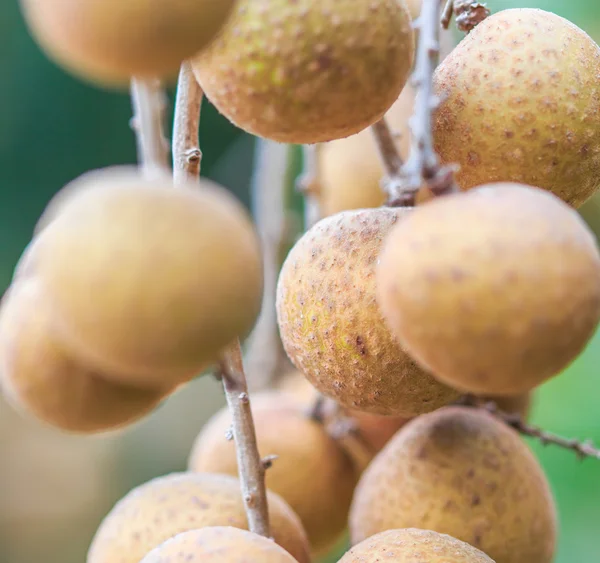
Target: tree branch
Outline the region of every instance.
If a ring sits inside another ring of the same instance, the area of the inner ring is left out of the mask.
[[[269,518],[265,482],[265,468],[259,455],[243,364],[240,342],[236,339],[222,354],[220,362],[220,375],[222,379],[226,397],[233,419],[233,437],[235,441],[241,488],[250,531],[270,538]],[[190,75],[184,67],[180,75],[182,82],[178,86],[177,104],[175,110],[175,122],[179,131],[173,147],[176,178],[179,182],[192,179],[199,180],[200,170],[200,162],[186,157],[199,147],[198,131],[200,106],[202,91],[189,84]]]
[[[164,136],[163,123],[166,104],[166,96],[158,80],[142,80],[134,77],[131,82],[131,96],[134,114],[131,124],[136,134],[138,150],[138,158],[143,171],[146,175],[151,176],[168,169],[168,144]]]
[[[303,173],[298,177],[297,184],[297,188],[304,196],[304,225],[305,231],[309,229],[320,220],[319,196],[321,191],[319,167],[319,157],[320,145],[317,144],[313,145],[303,145]]]

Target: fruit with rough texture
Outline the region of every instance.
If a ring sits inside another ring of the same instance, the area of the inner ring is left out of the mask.
[[[110,85],[126,85],[133,75],[151,77],[175,74],[183,60],[196,54],[210,43],[225,24],[235,4],[235,0],[197,0],[193,2],[185,0],[135,0],[107,2],[103,0],[21,0],[21,7],[32,34],[47,54],[58,63],[70,71],[89,80]]]
[[[277,287],[277,316],[283,345],[291,361],[317,389],[346,408],[379,414],[408,417],[433,410],[456,399],[458,394],[422,369],[399,347],[385,324],[376,300],[375,269],[382,242],[396,223],[402,223],[414,210],[381,208],[368,210],[346,211],[322,220],[304,234],[289,253],[282,268]]]
[[[451,535],[482,550],[498,563],[551,563],[556,545],[557,524],[555,506],[547,480],[534,455],[515,431],[485,411],[464,407],[446,407],[417,418],[406,424],[378,455],[363,474],[355,493],[349,521],[352,542],[356,543],[385,530],[409,527],[424,528]]]
[[[42,218],[43,227],[35,255],[37,273],[51,300],[57,335],[90,364],[117,376],[119,382],[146,386],[175,384],[191,378],[216,359],[221,350],[233,340],[249,332],[259,312],[262,298],[262,268],[259,241],[246,211],[225,189],[206,181],[200,189],[192,185],[175,188],[170,177],[143,178],[134,170],[117,168],[89,173],[71,183]]]
[[[142,389],[115,384],[70,355],[69,351],[57,341],[52,328],[52,319],[47,296],[35,278],[26,278],[12,286],[4,297],[0,311],[0,383],[6,397],[15,408],[61,430],[77,433],[92,433],[113,430],[134,422],[150,412],[170,393],[166,390]]]
[[[302,2],[290,2],[286,0],[240,0],[227,26],[214,43],[192,60],[194,72],[207,97],[219,111],[235,124],[250,133],[280,142],[307,144],[332,140],[358,133],[382,117],[398,97],[409,76],[414,56],[414,35],[408,10],[403,0],[306,0]]]
[[[447,384],[473,394],[507,396],[529,391],[567,367],[582,351],[593,334],[600,319],[600,255],[595,237],[576,211],[548,191],[523,185],[504,183],[491,185],[431,201],[418,208],[397,225],[386,240],[377,269],[378,300],[386,320],[403,348],[421,365]]]
[[[134,489],[118,502],[100,525],[88,552],[87,563],[138,563],[149,552],[171,537],[183,532],[213,526],[229,526],[248,530],[248,525],[239,480],[228,475],[185,473],[175,473],[154,479]],[[268,492],[269,513],[272,538],[300,563],[310,563],[308,540],[299,519],[287,503],[274,493]]]
[[[390,559],[395,563],[495,563],[485,553],[466,543],[448,535],[421,529],[410,528],[406,529],[397,529],[385,531],[368,538],[353,547],[340,559],[338,563],[379,563],[383,560]]]
[[[434,81],[435,91],[442,101],[434,119],[434,136],[435,148],[445,163],[457,163],[461,166],[457,176],[458,185],[465,189],[492,182],[517,182],[534,185],[551,191],[576,208],[590,197],[600,185],[600,130],[597,126],[597,117],[600,112],[600,89],[597,84],[600,71],[600,48],[587,34],[570,22],[557,15],[537,9],[510,9],[493,14],[477,26],[436,70]]]
[[[248,531],[226,526],[210,527],[184,532],[169,539],[146,555],[139,563],[246,563],[253,561],[264,563],[298,563],[292,556],[272,540]]]
[[[313,552],[324,552],[337,541],[346,528],[348,513],[357,479],[352,460],[327,432],[323,424],[311,419],[303,404],[282,392],[270,391],[253,395],[251,403],[259,450],[262,457],[276,455],[276,459],[266,474],[266,486],[285,500],[300,518],[307,533]],[[193,471],[219,473],[238,475],[235,443],[223,439],[231,423],[231,415],[228,408],[223,408],[203,428],[196,440],[189,461],[189,469]]]

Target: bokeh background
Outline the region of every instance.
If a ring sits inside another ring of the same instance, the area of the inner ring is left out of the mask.
[[[0,563],[82,563],[84,556],[97,525],[113,504],[131,488],[155,476],[184,469],[192,441],[205,420],[225,403],[218,384],[206,376],[185,387],[150,417],[121,433],[89,438],[65,435],[18,415],[0,399]],[[131,109],[127,94],[102,91],[79,82],[48,62],[27,34],[15,0],[0,0],[0,221],[0,292],[7,286],[18,258],[31,236],[33,226],[51,196],[67,182],[89,169],[135,161],[135,142],[128,125]],[[600,463],[592,460],[581,462],[570,452],[533,443],[533,447],[548,474],[560,511],[560,545],[556,563],[594,563],[600,560]],[[600,442],[600,334],[569,370],[539,390],[532,420],[552,431]],[[205,103],[202,119],[203,174],[223,183],[247,204],[255,140],[232,126]],[[493,11],[513,7],[539,7],[569,18],[600,42],[600,2],[594,0],[497,0],[487,3]],[[586,205],[582,212],[596,232],[600,233],[600,197]]]

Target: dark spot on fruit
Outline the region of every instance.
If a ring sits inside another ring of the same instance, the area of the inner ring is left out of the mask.
[[[365,345],[361,336],[357,336],[356,339],[356,345],[360,354],[364,357],[367,353]]]

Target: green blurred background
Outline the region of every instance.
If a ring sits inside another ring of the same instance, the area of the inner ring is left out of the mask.
[[[225,403],[218,384],[205,377],[185,387],[149,418],[122,433],[89,438],[63,435],[16,414],[0,399],[0,563],[83,563],[89,542],[104,513],[132,487],[155,476],[185,468],[187,455],[196,433],[207,418]],[[15,263],[31,236],[33,226],[50,197],[66,183],[88,169],[135,161],[135,142],[127,123],[132,110],[126,94],[101,91],[76,81],[46,60],[27,34],[15,0],[0,0],[0,291],[8,285]],[[591,459],[580,463],[571,452],[532,444],[552,483],[560,511],[561,534],[557,563],[593,563],[600,561],[600,463]],[[540,389],[532,416],[535,422],[564,435],[592,439],[600,444],[600,413],[597,409],[600,395],[600,334],[568,371]],[[247,203],[255,140],[234,128],[205,103],[202,120],[203,173],[227,186]],[[498,0],[487,3],[494,11],[511,7],[538,7],[552,11],[572,20],[600,42],[600,3],[596,0]],[[600,199],[596,198],[581,210],[596,232],[600,232]]]

